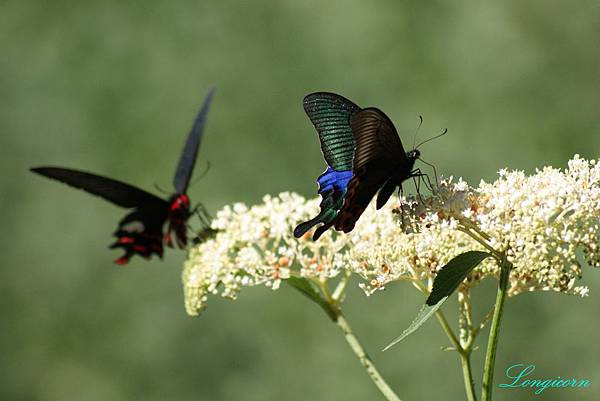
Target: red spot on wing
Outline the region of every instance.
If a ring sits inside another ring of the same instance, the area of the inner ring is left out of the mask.
[[[135,242],[134,238],[129,236],[126,236],[119,238],[118,241],[119,244],[130,244]]]
[[[118,264],[119,265],[126,265],[129,261],[129,256],[125,255],[115,260],[114,263]]]

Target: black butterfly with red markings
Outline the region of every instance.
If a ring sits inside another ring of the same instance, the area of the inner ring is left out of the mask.
[[[202,107],[197,115],[182,152],[173,180],[175,192],[166,200],[131,185],[109,178],[77,170],[57,167],[41,167],[31,168],[31,171],[101,197],[118,206],[133,210],[120,220],[118,227],[114,234],[117,239],[109,248],[122,248],[126,253],[114,262],[120,265],[127,264],[130,258],[136,254],[148,259],[154,254],[163,257],[163,241],[168,247],[173,247],[173,235],[179,248],[183,248],[187,245],[186,224],[193,212],[190,208],[190,201],[186,192],[191,178],[214,89],[211,89],[205,99]],[[166,232],[162,233],[165,223],[169,223]]]

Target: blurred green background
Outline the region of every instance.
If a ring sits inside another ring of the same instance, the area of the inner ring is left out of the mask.
[[[314,197],[316,177],[324,168],[315,134],[301,107],[302,96],[317,89],[339,92],[363,106],[378,106],[390,116],[408,145],[420,114],[424,116],[421,139],[448,127],[450,134],[421,148],[425,160],[435,163],[440,174],[462,176],[476,185],[481,178],[491,180],[502,166],[532,172],[541,165],[563,166],[576,153],[595,159],[600,151],[600,3],[595,0],[568,1],[548,0],[483,3],[467,1],[248,1],[9,1],[0,1],[0,148],[2,220],[0,306],[0,398],[4,400],[213,400],[382,400],[337,330],[319,309],[288,288],[275,292],[262,288],[244,290],[237,302],[211,298],[207,312],[196,320],[184,315],[180,275],[185,252],[168,251],[163,262],[134,260],[125,269],[110,262],[120,254],[106,249],[117,221],[124,213],[108,203],[28,173],[29,166],[50,164],[79,168],[115,177],[153,191],[154,184],[170,190],[171,176],[185,136],[210,83],[218,86],[196,172],[211,161],[211,171],[190,189],[192,200],[201,201],[213,212],[231,201],[258,202],[264,194],[290,190]],[[546,390],[545,400],[600,400],[600,272],[586,268],[583,282],[591,287],[591,296],[584,299],[555,294],[525,294],[508,301],[495,374],[499,380],[508,364],[535,362],[540,377],[577,377],[593,381],[586,390]],[[345,307],[350,321],[385,376],[403,400],[465,399],[457,355],[439,351],[448,342],[434,321],[388,353],[378,351],[409,324],[423,299],[409,285],[396,285],[367,299],[353,284]],[[490,282],[475,293],[477,314],[493,302],[494,285]],[[527,390],[497,390],[496,400],[527,400],[540,398]],[[475,371],[481,372],[483,350],[475,353]],[[448,314],[454,318],[454,305],[447,305]]]

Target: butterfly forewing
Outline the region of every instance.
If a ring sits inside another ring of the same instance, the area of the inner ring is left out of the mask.
[[[326,92],[318,92],[307,95],[304,99],[303,104],[306,113],[316,129],[319,136],[322,152],[326,161],[329,166],[338,171],[349,170],[352,168],[352,161],[354,149],[354,141],[350,124],[350,117],[361,110],[356,104],[341,96]]]
[[[126,208],[132,208],[144,205],[148,208],[166,209],[168,206],[167,202],[143,190],[117,180],[86,172],[71,169],[54,167],[37,167],[30,170],[44,176],[64,183],[68,185],[85,191],[89,193],[103,198],[119,206]]]
[[[353,169],[357,170],[372,161],[377,160],[381,161],[380,168],[386,168],[386,164],[383,160],[388,161],[390,170],[394,168],[394,164],[401,163],[406,157],[403,147],[393,124],[387,116],[381,111],[375,108],[366,108],[353,116],[351,122],[352,130],[356,144],[353,163]]]
[[[190,181],[197,157],[208,112],[215,88],[211,88],[208,93],[200,110],[197,115],[192,128],[188,136],[183,150],[173,179],[173,183],[175,190],[178,194],[182,194],[186,192]]]
[[[376,108],[366,108],[353,116],[351,122],[352,129],[356,143],[353,162],[353,176],[348,185],[348,191],[343,205],[336,218],[335,229],[347,232],[351,231],[359,218],[377,192],[380,191],[377,201],[377,209],[381,208],[389,199],[395,188],[400,184],[402,180],[398,181],[397,173],[408,167],[405,179],[409,176],[412,165],[407,158],[396,130],[390,119],[380,110]]]

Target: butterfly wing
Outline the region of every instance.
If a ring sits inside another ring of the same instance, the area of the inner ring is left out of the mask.
[[[318,239],[322,233],[331,227],[339,209],[341,208],[348,183],[352,175],[352,161],[354,149],[354,140],[350,123],[351,116],[360,111],[359,107],[348,99],[336,94],[325,92],[318,92],[307,95],[304,99],[303,104],[305,111],[318,133],[322,152],[328,167],[324,173],[318,178],[319,189],[318,191],[322,198],[320,205],[320,213],[312,219],[297,226],[294,231],[295,237],[300,237],[314,226],[320,223],[325,224],[316,230],[313,239]]]
[[[348,189],[343,204],[333,223],[336,230],[348,233],[354,228],[356,222],[362,214],[374,196],[389,177],[389,173],[386,169],[377,167],[373,163],[368,166],[363,167],[355,171],[353,176],[348,185]]]
[[[196,161],[199,148],[210,105],[215,88],[211,88],[206,96],[202,107],[197,115],[192,128],[188,136],[183,150],[179,160],[173,180],[173,183],[176,193],[181,194],[185,193],[187,190]]]
[[[320,212],[317,216],[310,220],[299,224],[294,230],[294,235],[297,239],[302,236],[314,226],[320,223],[324,223],[324,225],[318,228],[313,236],[314,241],[318,239],[322,233],[332,226],[338,211],[341,207],[343,203],[347,185],[352,176],[352,171],[343,171],[339,172],[329,168],[318,178],[319,188],[319,193],[322,198],[320,205]]]
[[[380,191],[377,206],[381,207],[387,202],[397,184],[393,177],[397,172],[398,166],[406,165],[408,161],[399,137],[391,120],[380,110],[376,108],[366,108],[353,116],[351,122],[352,131],[356,143],[353,162],[353,176],[348,185],[348,193],[335,221],[335,229],[348,232],[353,229],[356,222],[376,193]]]
[[[307,95],[304,99],[303,104],[306,113],[313,124],[318,134],[322,152],[327,163],[331,168],[338,171],[351,170],[354,147],[354,139],[350,122],[352,116],[360,111],[360,107],[349,100],[339,95],[326,92],[318,92]]]
[[[351,125],[356,145],[353,162],[353,169],[357,170],[361,167],[375,160],[380,161],[386,161],[391,168],[407,159],[406,155],[397,132],[391,120],[380,110],[376,108],[366,108],[352,117]]]
[[[127,264],[132,255],[137,254],[147,259],[156,254],[162,257],[163,251],[162,228],[167,218],[169,203],[145,191],[120,181],[90,173],[70,169],[51,167],[40,167],[30,169],[36,173],[61,182],[107,200],[114,204],[126,208],[135,208],[119,222],[118,228],[113,235],[118,239],[109,248],[122,248],[126,253],[121,257],[114,262],[121,265]]]
[[[122,256],[115,260],[115,264],[125,265],[133,255],[139,255],[148,260],[154,253],[162,259],[163,253],[163,226],[167,218],[168,212],[166,208],[140,207],[135,209],[128,214],[120,221],[117,230],[112,234],[117,238],[115,242],[108,247],[112,249],[120,248],[125,252]]]
[[[112,203],[125,208],[129,208],[138,207],[142,205],[149,206],[162,207],[166,208],[168,206],[167,202],[160,198],[143,190],[120,181],[94,174],[77,170],[55,167],[38,167],[30,169],[31,171],[51,179],[57,180],[75,188],[81,189],[93,195],[99,196]]]

